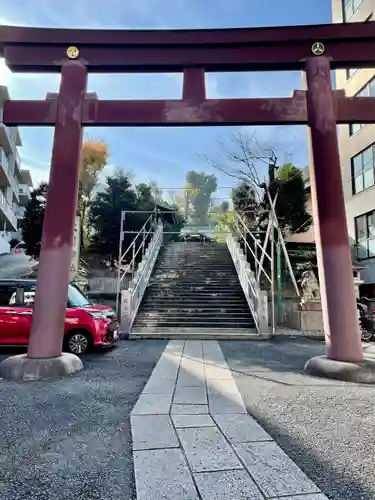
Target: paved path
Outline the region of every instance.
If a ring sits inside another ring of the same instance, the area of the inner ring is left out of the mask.
[[[301,500],[328,500],[317,487],[279,447],[248,413],[217,341],[170,341],[131,413],[131,425],[133,440],[133,456],[138,500],[262,500],[266,499]]]

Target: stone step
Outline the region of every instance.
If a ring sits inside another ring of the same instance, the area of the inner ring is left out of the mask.
[[[185,251],[188,249],[178,248],[173,248],[159,254],[162,257],[167,255],[172,256],[179,256],[188,258],[190,256],[197,256],[203,258],[206,256],[209,256],[221,258],[231,258],[230,252],[225,250],[218,250],[206,248],[201,248],[189,249],[189,251]]]
[[[219,289],[223,291],[229,291],[234,288],[241,290],[243,290],[239,281],[233,281],[224,280],[216,282],[211,282],[187,281],[181,281],[179,279],[175,280],[165,281],[161,280],[157,280],[150,283],[147,288],[158,288],[162,289],[169,288],[182,289],[187,287],[192,288],[204,288],[208,290],[211,289]]]
[[[177,285],[182,282],[184,286],[187,285],[222,285],[226,283],[236,284],[240,285],[240,282],[238,278],[228,277],[211,278],[201,277],[185,276],[173,278],[167,278],[159,276],[152,276],[150,283],[154,284]]]
[[[151,320],[144,320],[136,318],[134,326],[138,327],[142,326],[151,327],[155,326],[160,327],[178,327],[187,326],[199,328],[251,328],[255,327],[254,321],[244,320],[243,321],[237,320],[224,320],[220,321],[198,320],[195,321],[187,318],[183,319],[167,320],[169,319]]]
[[[237,272],[234,266],[218,266],[213,262],[204,266],[198,265],[197,263],[193,263],[188,265],[180,264],[170,264],[163,266],[155,266],[155,273],[163,274],[166,273],[185,273],[192,272],[197,273],[202,272],[210,274],[223,273],[233,274],[237,276]]]
[[[199,274],[200,271],[204,271],[207,276],[214,275],[212,276],[221,275],[230,275],[237,276],[237,272],[236,272],[234,267],[222,268],[213,268],[211,265],[206,268],[190,267],[184,267],[180,266],[175,269],[169,266],[164,269],[159,267],[156,268],[155,273],[156,274],[166,275],[178,273],[178,274],[189,273]]]
[[[173,283],[174,282],[186,281],[199,282],[205,283],[206,282],[219,283],[227,281],[235,282],[239,282],[238,277],[233,275],[233,273],[219,274],[207,274],[203,270],[201,273],[197,272],[193,273],[185,272],[187,273],[179,273],[175,272],[167,274],[165,273],[155,273],[152,278],[153,281]]]
[[[176,283],[197,284],[218,284],[229,283],[233,284],[238,283],[239,285],[239,280],[231,276],[209,277],[190,276],[185,276],[173,277],[157,276],[153,276],[150,283],[172,284]]]
[[[186,289],[178,290],[166,290],[158,289],[156,290],[147,290],[144,296],[146,300],[147,299],[156,297],[165,298],[187,300],[192,299],[201,300],[220,299],[221,301],[225,300],[236,299],[242,299],[242,290],[228,292],[227,290],[222,292],[218,290],[207,292],[209,291],[190,291]],[[243,302],[247,301],[243,297]]]
[[[209,295],[216,295],[220,294],[222,296],[241,295],[243,292],[241,286],[237,284],[230,287],[216,286],[189,284],[164,285],[160,284],[153,284],[147,287],[147,293],[178,293],[192,295],[190,294]]]
[[[192,252],[188,253],[184,252],[171,252],[159,254],[158,259],[161,260],[169,258],[175,260],[180,261],[178,260],[184,261],[184,260],[188,261],[194,259],[201,260],[203,261],[209,259],[213,259],[219,261],[227,262],[231,262],[232,258],[229,253],[221,254],[209,252],[204,250],[199,252]]]
[[[185,280],[183,281],[189,280],[195,282],[222,282],[226,281],[239,282],[238,276],[231,273],[221,274],[208,273],[206,274],[203,270],[196,272],[180,272],[176,271],[167,273],[163,273],[157,272],[152,276],[152,280],[156,281],[175,282]]]
[[[150,294],[146,293],[148,294],[144,296],[144,299],[148,301],[149,300],[155,303],[159,302],[162,304],[165,300],[169,304],[173,303],[177,306],[179,304],[185,304],[190,307],[190,304],[197,304],[202,307],[206,307],[211,304],[231,305],[234,304],[247,304],[245,297],[242,297],[241,294],[236,295],[232,295],[231,297],[221,295],[209,296],[211,295],[187,294],[166,295],[158,294]],[[223,300],[225,300],[224,304],[223,304]]]
[[[223,308],[222,302],[217,304],[215,308],[215,304],[210,304],[206,306],[206,304],[202,305],[202,303],[197,301],[195,302],[188,302],[184,301],[179,303],[168,301],[154,301],[141,304],[139,311],[139,315],[143,311],[158,311],[162,309],[180,310],[184,308],[191,309],[202,308],[202,307],[206,310],[211,310],[215,314]],[[245,311],[250,310],[246,303],[238,303],[236,304],[230,304],[230,311]],[[229,307],[226,303],[224,307]]]
[[[189,248],[191,249],[174,247],[172,248],[168,248],[164,251],[160,253],[160,256],[170,255],[179,256],[184,256],[188,257],[194,255],[201,257],[208,255],[216,257],[220,257],[225,258],[231,257],[230,252],[226,249],[203,248]]]
[[[270,338],[268,334],[258,334],[255,328],[233,329],[226,328],[204,329],[204,330],[197,328],[144,328],[134,328],[130,334],[130,339],[177,339],[186,340],[184,339],[205,340],[215,339],[222,340],[262,340]]]
[[[172,303],[169,303],[165,305],[158,306],[158,310],[162,312],[176,311],[180,311],[184,313],[195,312],[199,313],[200,312],[211,313],[215,314],[221,311],[224,313],[250,311],[250,310],[246,302],[235,304],[237,303],[227,305],[222,303],[216,305],[211,303],[203,304],[202,301],[198,301],[196,306],[187,305],[183,305],[179,306]],[[148,309],[148,305],[144,304],[144,309],[140,309],[140,312]],[[153,301],[150,301],[149,305],[153,305]],[[180,303],[185,304],[185,301]]]
[[[198,253],[202,253],[202,251],[209,253],[224,254],[228,255],[229,253],[228,247],[218,247],[207,245],[201,245],[191,246],[187,247],[185,243],[185,246],[181,245],[172,245],[164,247],[163,253],[178,252],[188,254],[196,252]]]
[[[139,312],[146,311],[155,311],[153,310],[169,312],[170,311],[180,311],[184,313],[192,311],[204,311],[210,312],[214,314],[221,311],[234,311],[232,312],[250,311],[247,303],[243,302],[236,304],[237,303],[232,303],[228,305],[221,302],[216,305],[211,303],[206,305],[201,302],[197,301],[195,306],[190,305],[185,302],[181,302],[181,305],[177,305],[173,302],[168,302],[168,306],[162,301],[155,303],[151,301],[146,304],[143,304],[139,310]]]
[[[157,267],[162,266],[169,266],[173,267],[180,266],[187,266],[185,267],[196,265],[194,266],[199,266],[204,267],[214,265],[218,267],[223,267],[234,268],[233,260],[219,260],[211,258],[199,259],[200,258],[180,259],[174,259],[169,257],[165,259],[159,259],[157,262]]]
[[[253,319],[249,310],[236,311],[232,311],[228,310],[224,311],[217,310],[214,315],[212,311],[200,311],[194,310],[188,311],[180,310],[168,311],[152,310],[144,309],[138,313],[138,319],[144,318],[145,319],[149,319],[156,318],[154,319],[186,318],[202,319],[209,318],[219,319],[222,320],[227,318],[234,319],[244,320]]]

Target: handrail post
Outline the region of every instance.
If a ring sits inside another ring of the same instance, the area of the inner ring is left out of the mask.
[[[142,256],[144,256],[145,252],[145,244],[146,234],[146,230],[144,226],[143,228],[143,233],[142,250]]]
[[[123,210],[121,213],[120,231],[119,238],[119,247],[118,260],[117,285],[116,306],[116,316],[118,319],[119,315],[120,292],[121,288],[121,273],[122,253],[123,231],[123,226],[125,218],[125,213]]]
[[[270,235],[271,253],[271,304],[272,310],[271,312],[272,316],[271,321],[272,335],[275,335],[275,261],[274,257],[275,251],[274,253],[275,247],[275,229],[273,213],[271,215],[272,222]]]
[[[245,229],[243,229],[244,233],[244,241],[245,243],[244,248],[245,252],[244,253],[245,257],[245,261],[248,262],[247,253],[247,234]]]
[[[135,265],[135,246],[136,238],[133,242],[132,257],[132,281],[134,277]]]
[[[281,251],[280,238],[278,234],[278,238],[276,250],[276,263],[277,261],[276,269],[277,289],[276,287],[277,299],[277,319],[278,325],[280,325],[282,321],[282,305],[281,282],[282,273],[281,264]]]

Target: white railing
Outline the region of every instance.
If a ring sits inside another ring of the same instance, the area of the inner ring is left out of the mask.
[[[254,320],[258,333],[268,333],[269,328],[268,323],[268,299],[267,292],[261,290],[258,282],[253,271],[251,270],[250,265],[247,261],[246,257],[237,240],[230,231],[226,236],[226,242],[239,278],[240,283]]]
[[[267,273],[263,264],[265,257],[271,264],[272,260],[272,256],[266,251],[266,247],[262,245],[260,241],[247,226],[238,213],[235,213],[234,226],[235,234],[241,238],[244,244],[244,250],[246,261],[248,252],[251,254],[254,259],[255,273],[257,282],[259,282],[262,274],[269,283],[272,284],[272,276]],[[249,238],[250,244],[248,241]]]
[[[252,306],[259,317],[259,329],[264,328],[264,323],[262,323],[270,314],[270,324],[273,335],[275,333],[276,321],[276,279],[281,285],[281,278],[280,269],[276,269],[275,252],[276,238],[277,236],[277,249],[279,256],[281,251],[283,252],[289,273],[297,296],[300,296],[298,285],[294,274],[285,243],[274,209],[275,201],[270,200],[271,210],[265,235],[262,242],[258,239],[257,235],[253,233],[238,213],[234,212],[234,219],[228,228],[229,233],[237,244],[235,248],[241,257],[236,257],[238,262],[236,267],[240,280],[246,280],[241,283],[245,294],[249,294],[248,303],[251,299]],[[261,290],[261,282],[269,287],[271,292],[270,313],[268,311],[268,292]],[[249,253],[251,255],[254,268],[252,271],[248,260]],[[279,305],[281,308],[281,290],[279,285]],[[238,240],[242,241],[244,251],[237,242]],[[266,296],[267,307],[265,312],[264,295]],[[239,264],[242,266],[240,271],[237,269]],[[280,310],[277,315],[279,321],[280,319]],[[240,272],[245,274],[241,279]],[[251,310],[254,316],[254,310],[250,307]],[[260,307],[259,312],[255,309]],[[232,257],[234,261],[234,258],[231,250]],[[266,250],[270,248],[269,252]],[[229,250],[229,245],[227,240]]]
[[[132,248],[133,250],[133,258],[119,279],[118,296],[121,294],[121,302],[120,306],[121,318],[121,329],[130,334],[132,326],[150,278],[163,241],[163,224],[152,225],[148,231],[145,231],[148,221],[138,234],[124,255]],[[126,274],[129,269],[132,273],[132,278],[126,290],[121,290],[121,285],[122,279]],[[134,273],[135,265],[135,259],[140,250],[142,253],[142,260]],[[136,251],[136,241],[141,233],[143,238],[142,242]],[[146,249],[145,243],[149,234],[153,235]],[[118,298],[116,303],[119,304]]]

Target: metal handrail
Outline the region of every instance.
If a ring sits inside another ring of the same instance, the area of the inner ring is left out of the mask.
[[[272,258],[267,252],[265,248],[261,244],[246,225],[239,215],[239,214],[235,212],[235,226],[238,234],[244,242],[246,248],[249,250],[255,261],[255,270],[257,281],[259,282],[261,271],[264,275],[270,284],[272,282],[272,278],[269,276],[264,267],[263,264],[264,257],[267,257],[270,263],[272,262]],[[249,244],[247,240],[246,235],[250,235],[253,240],[255,244],[255,253]],[[242,225],[245,234],[244,235],[239,226],[238,221],[240,221]],[[259,258],[257,249],[259,248],[261,251],[261,256],[259,260]]]
[[[117,304],[117,314],[118,312],[120,293],[125,295],[126,311],[121,309],[121,322],[122,326],[125,326],[122,319],[126,322],[126,326],[130,331],[148,283],[154,266],[163,240],[163,224],[159,223],[140,264],[127,289],[120,291],[120,286],[118,287]]]
[[[133,248],[138,237],[142,232],[143,236],[143,240],[142,244],[144,243],[145,237],[145,227],[146,229],[148,223],[153,220],[155,214],[151,214],[145,223],[135,236],[132,242],[126,250],[119,259],[119,266],[131,248]],[[125,234],[132,233],[135,231],[121,231],[120,237],[122,241],[124,233]],[[151,232],[152,226],[151,229],[148,231],[146,236]]]
[[[160,224],[150,245],[149,250],[149,254],[148,258],[144,261],[144,265],[140,269],[139,275],[137,275],[137,280],[135,284],[134,288],[129,288],[129,292],[131,293],[130,300],[131,310],[130,323],[129,328],[131,329],[133,323],[139,308],[140,304],[142,300],[145,289],[147,285],[153,269],[161,244],[163,237],[163,224]],[[143,289],[139,289],[141,284],[144,285]],[[158,245],[159,247],[157,252],[154,251]]]
[[[116,313],[118,316],[119,308],[119,300],[121,289],[121,284],[129,269],[132,265],[132,280],[134,276],[135,264],[135,260],[141,248],[144,255],[145,249],[145,245],[146,237],[150,234],[153,229],[152,225],[148,232],[146,234],[146,228],[148,223],[152,222],[155,217],[155,213],[151,214],[136,235],[131,243],[122,255],[122,247],[123,235],[127,233],[134,233],[134,231],[123,231],[123,224],[124,220],[122,211],[121,218],[121,223],[119,243],[118,269],[117,278],[116,308]],[[123,272],[121,272],[121,267],[123,260],[128,253],[131,249],[133,250],[131,262],[128,264]],[[142,233],[143,238],[142,242],[137,251],[135,249],[136,242]]]
[[[278,248],[282,250],[284,254],[287,267],[297,296],[300,297],[300,293],[288,253],[283,235],[277,219],[275,207],[277,195],[273,201],[268,193],[269,200],[271,208],[267,229],[263,245],[262,246],[250,229],[242,219],[239,214],[235,212],[234,229],[239,237],[244,241],[245,258],[247,263],[247,250],[249,250],[255,261],[255,275],[257,286],[260,291],[260,279],[262,272],[271,286],[271,306],[272,317],[271,321],[272,329],[274,335],[276,322],[275,315],[275,300],[276,296],[275,287],[276,280],[275,269],[275,231],[278,238],[277,242]],[[265,271],[263,263],[265,258],[269,259],[271,270],[271,276]],[[255,252],[247,240],[247,235],[250,235],[255,244]],[[269,242],[271,246],[271,256],[267,253],[266,249]],[[261,250],[260,258],[258,258],[258,246]]]
[[[257,332],[260,333],[261,327],[259,319],[259,313],[261,292],[259,284],[256,280],[254,274],[251,270],[249,265],[245,258],[244,254],[236,242],[235,236],[229,231],[226,237],[226,243],[230,253],[237,272],[241,287],[244,293],[254,321]],[[268,312],[265,310],[265,316],[266,322],[268,325]],[[267,328],[267,325],[263,325],[262,328]]]
[[[246,234],[250,235],[253,240],[255,244],[255,246],[259,246],[262,250],[264,250],[258,239],[256,238],[237,212],[235,212],[236,219],[241,222],[241,223]],[[267,252],[264,251],[266,257],[271,261],[271,257],[269,256]],[[250,251],[252,252],[252,250],[248,244],[246,239],[244,239]],[[237,226],[238,228],[238,224],[236,220]]]

